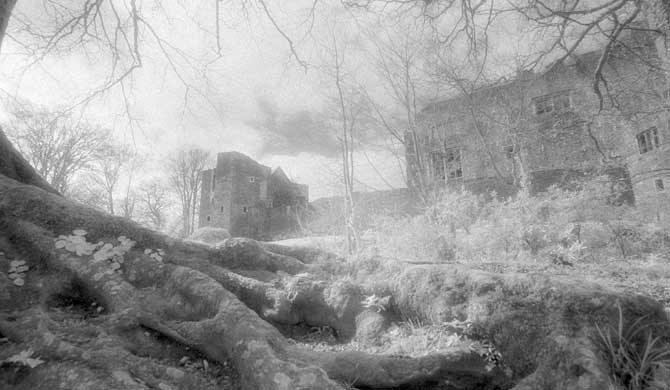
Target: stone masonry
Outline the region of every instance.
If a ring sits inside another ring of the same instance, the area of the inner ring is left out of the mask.
[[[269,239],[281,233],[296,229],[300,222],[300,217],[308,203],[308,186],[292,182],[279,167],[273,170],[266,166],[260,164],[244,154],[236,152],[218,153],[216,167],[202,172],[202,187],[199,220],[199,227],[207,226],[225,228],[234,236],[262,239]]]
[[[496,191],[498,195],[507,196],[526,186],[532,195],[553,185],[568,185],[574,179],[586,176],[608,176],[629,202],[635,203],[653,219],[667,220],[670,216],[670,87],[662,69],[656,40],[647,33],[633,32],[614,48],[604,67],[608,90],[601,84],[603,108],[593,89],[594,71],[601,54],[599,50],[572,56],[554,63],[541,72],[520,72],[515,78],[479,88],[473,92],[434,102],[424,107],[417,131],[406,133],[406,151],[408,175],[411,186],[425,185],[433,188],[443,186],[481,192]]]

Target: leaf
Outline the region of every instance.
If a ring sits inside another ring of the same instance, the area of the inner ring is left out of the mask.
[[[77,229],[73,231],[73,234],[76,236],[84,236],[88,233],[84,230],[82,229]]]
[[[121,265],[119,263],[115,262],[114,261],[111,265],[111,267],[113,270],[117,270],[121,268]]]
[[[70,242],[75,243],[84,243],[86,242],[86,238],[82,236],[70,236],[69,239]]]
[[[19,278],[14,279],[13,283],[17,286],[23,286],[25,284],[24,279],[23,279],[19,277]]]
[[[61,249],[65,247],[66,245],[66,241],[62,240],[58,240],[60,241],[56,241],[55,246],[57,249]]]
[[[144,254],[149,255],[152,253],[152,250],[148,248],[144,250]]]
[[[14,355],[10,357],[5,360],[6,362],[11,363],[19,364],[27,366],[31,368],[34,368],[45,362],[38,358],[33,358],[31,357],[33,353],[32,349],[28,349],[20,352],[19,354]]]
[[[10,264],[11,267],[18,267],[25,264],[25,261],[21,260],[13,260],[15,261],[11,261]]]
[[[15,272],[10,272],[12,273],[8,273],[10,274],[8,275],[10,279],[15,279],[19,277],[19,274]]]
[[[29,270],[29,266],[24,265],[16,268],[16,271],[20,273],[23,273],[28,271]]]

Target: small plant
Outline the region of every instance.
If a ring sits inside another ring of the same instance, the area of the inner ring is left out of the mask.
[[[2,361],[2,363],[14,365],[19,366],[24,366],[33,369],[45,362],[38,358],[32,358],[33,353],[34,353],[32,349],[28,349],[20,352],[20,353],[13,355]]]
[[[618,321],[616,327],[610,326],[602,328],[596,324],[596,333],[591,339],[609,366],[614,380],[626,390],[639,390],[648,389],[655,381],[655,373],[660,369],[670,369],[670,350],[660,337],[653,335],[650,326],[642,323],[645,317],[641,317],[629,324],[624,319],[623,312],[621,306],[617,304],[618,312]]]
[[[124,255],[135,245],[135,241],[131,240],[124,236],[119,236],[117,240],[121,243],[115,246],[112,244],[101,241],[96,244],[87,242],[86,237],[87,231],[80,229],[75,229],[72,235],[67,236],[63,235],[59,236],[56,240],[55,247],[59,249],[64,249],[77,255],[78,256],[93,255],[93,261],[110,261],[112,269],[115,271],[120,269],[124,261]]]
[[[160,262],[162,262],[164,254],[164,251],[160,248],[156,250],[155,251],[149,248],[146,248],[144,252],[145,254],[154,259]]]
[[[8,274],[9,278],[13,280],[13,283],[17,286],[23,286],[25,283],[25,274],[29,269],[29,267],[24,260],[15,260],[10,262],[10,266]]]
[[[66,251],[74,253],[78,256],[91,255],[93,252],[101,243],[96,244],[88,243],[86,240],[87,231],[80,229],[75,229],[72,235],[67,236],[65,235],[60,235],[56,240],[55,247],[59,249],[65,249]]]

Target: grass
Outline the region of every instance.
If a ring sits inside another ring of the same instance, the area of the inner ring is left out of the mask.
[[[565,281],[567,286],[587,286],[594,282],[615,292],[649,296],[670,308],[670,228],[650,221],[633,207],[609,205],[603,189],[586,186],[584,190],[576,192],[553,190],[541,196],[483,202],[481,198],[465,194],[447,194],[423,214],[412,216],[377,216],[374,230],[361,231],[361,244],[357,253],[345,256],[341,261],[315,265],[315,272],[324,274],[331,280],[341,278],[362,286],[366,295],[395,296],[390,308],[401,320],[393,325],[373,343],[364,344],[355,342],[344,345],[325,345],[318,348],[363,350],[367,352],[417,356],[463,348],[484,350],[485,346],[442,324],[445,318],[460,318],[454,307],[470,299],[470,294],[501,294],[500,302],[516,294],[519,302],[530,305],[535,297],[545,293],[541,286],[518,286],[520,292],[508,291],[512,279],[497,283],[465,277],[459,270],[480,270],[496,274],[532,274],[532,278],[519,278],[525,280],[541,280],[537,275]],[[660,370],[670,370],[670,342],[654,331],[651,317],[626,316],[619,306],[618,319],[613,319],[612,325],[592,324],[594,335],[592,341],[609,367],[614,381],[627,390],[668,389],[667,384],[654,383],[654,375]],[[591,300],[585,298],[583,306],[571,301],[563,302],[561,294],[548,294],[559,301],[539,303],[537,314],[547,305],[564,305],[567,311],[573,310],[590,323],[601,314],[580,311],[582,307],[589,307]],[[515,359],[512,352],[525,353],[523,346],[513,350],[515,337],[531,341],[533,335],[498,330],[498,347],[507,348],[505,359]],[[614,299],[606,306],[596,306],[612,314]],[[342,247],[323,245],[324,249],[341,253]],[[517,364],[514,373],[525,372],[524,364]],[[536,316],[529,305],[530,323]],[[527,358],[531,370],[534,357]],[[464,201],[468,207],[455,207]],[[498,292],[486,292],[491,289],[503,289]]]
[[[645,317],[641,317],[630,323],[625,320],[622,308],[618,304],[618,320],[616,326],[608,326],[602,327],[597,324],[595,325],[596,333],[592,340],[609,367],[614,380],[626,390],[661,389],[655,380],[656,372],[660,369],[670,369],[670,350],[662,338],[654,335],[650,325],[644,323]]]
[[[343,344],[338,342],[330,335],[318,328],[295,340],[299,344],[319,351],[358,351],[370,353],[414,357],[419,357],[434,354],[444,353],[462,350],[482,351],[486,348],[479,342],[472,340],[451,324],[429,324],[416,319],[410,319],[391,325],[388,330],[374,340],[368,341],[352,341]]]

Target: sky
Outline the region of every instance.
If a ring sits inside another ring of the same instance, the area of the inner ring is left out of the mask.
[[[389,104],[388,90],[383,89],[371,73],[372,62],[363,49],[371,49],[366,37],[385,34],[388,28],[421,27],[421,19],[409,16],[399,23],[358,10],[343,8],[340,1],[319,0],[313,19],[310,12],[314,0],[288,0],[266,1],[272,19],[267,16],[257,1],[227,0],[219,2],[220,44],[216,44],[215,2],[148,0],[138,2],[145,25],[141,25],[138,36],[142,66],[123,82],[123,88],[115,87],[84,105],[76,105],[104,81],[112,69],[121,70],[132,52],[122,49],[117,57],[89,38],[86,45],[73,44],[73,39],[59,41],[60,48],[38,60],[27,48],[45,41],[32,39],[25,29],[47,35],[56,28],[45,4],[82,4],[77,0],[19,1],[11,20],[0,58],[0,95],[5,101],[17,98],[50,107],[77,107],[85,120],[113,130],[118,141],[131,145],[148,160],[145,175],[159,171],[167,155],[179,148],[200,147],[212,152],[239,151],[272,168],[279,166],[295,181],[309,185],[311,200],[342,193],[337,122],[333,104],[337,96],[332,75],[332,48],[335,41],[344,55],[345,77],[353,84],[366,86],[369,93],[382,104]],[[381,190],[404,187],[404,170],[401,146],[369,121],[359,126],[360,138],[356,146],[355,163],[356,189],[360,191]],[[544,38],[526,29],[517,16],[505,14],[489,31],[486,61],[495,74],[514,73],[514,66],[542,51]],[[94,37],[113,32],[115,19],[109,8],[89,30]],[[466,49],[455,44],[449,47],[451,59],[468,77],[471,66],[461,52]],[[419,105],[449,93],[431,87],[423,91]],[[128,0],[114,0],[104,5],[115,4],[123,21],[129,17]],[[126,20],[124,29],[132,42],[132,23]],[[452,22],[447,16],[441,22],[446,25]],[[295,46],[292,52],[287,36]],[[121,65],[112,66],[116,57]],[[99,29],[102,21],[107,29]]]
[[[279,3],[270,10],[283,31],[295,41],[299,57],[310,64],[304,69],[291,54],[288,43],[259,9],[241,10],[236,2],[221,2],[221,57],[214,50],[212,10],[201,5],[169,5],[174,9],[155,9],[145,2],[143,11],[159,35],[188,55],[174,55],[178,76],[145,29],[144,36],[148,42],[142,46],[143,67],[136,71],[126,85],[125,100],[119,87],[90,102],[83,112],[85,119],[113,130],[119,142],[132,144],[150,160],[147,170],[160,169],[160,160],[177,148],[195,146],[212,152],[239,151],[271,167],[281,166],[293,180],[310,185],[310,199],[340,194],[340,156],[337,138],[320,116],[330,92],[314,63],[322,56],[312,37],[305,37],[305,11],[299,1]],[[12,38],[4,40],[0,60],[0,86],[4,95],[24,99],[45,106],[70,106],[77,102],[104,79],[110,68],[110,59],[96,50],[61,51],[35,62],[33,56],[26,55],[21,44],[30,41],[17,31],[21,23],[10,19]],[[385,145],[386,140],[372,137],[361,144],[355,158],[358,190],[381,190],[404,186],[403,167]],[[18,2],[15,16],[33,20],[37,26],[45,17],[37,2]],[[209,62],[205,79],[202,72],[204,62]],[[187,57],[198,66],[187,66]],[[180,77],[190,85],[188,93]],[[167,19],[160,17],[164,14],[177,15]]]

